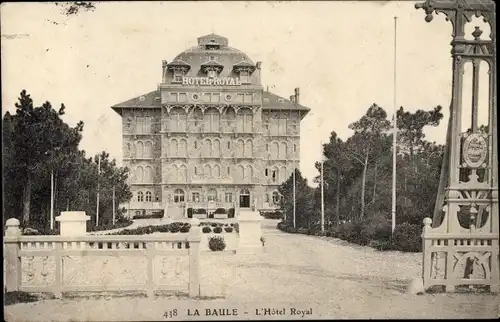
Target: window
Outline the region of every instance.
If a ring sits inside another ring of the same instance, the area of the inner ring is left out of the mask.
[[[227,143],[227,148],[230,149],[231,149],[231,143],[229,140]]]
[[[241,84],[246,84],[250,83],[250,76],[249,71],[241,71],[239,76]]]
[[[253,94],[243,94],[243,102],[247,103],[251,103],[253,100]]]
[[[272,173],[272,181],[275,182],[277,181],[277,175],[276,170],[273,170]]]
[[[294,152],[296,152],[296,144],[294,144]]]
[[[207,197],[207,201],[210,202],[210,201],[215,202],[217,199],[217,193],[215,189],[210,189],[208,192]]]
[[[142,134],[146,134],[151,133],[151,117],[136,117],[136,133]]]
[[[221,94],[219,93],[212,93],[210,100],[210,102],[214,103],[218,103],[222,100],[220,100]]]
[[[177,203],[184,202],[184,191],[181,189],[176,189],[174,192],[174,203]]]
[[[194,141],[194,149],[197,149],[198,148],[197,143],[197,141]]]
[[[159,202],[159,196],[157,194],[155,200],[156,198],[156,202]]]
[[[173,83],[182,83],[182,79],[184,75],[184,73],[182,69],[174,69],[174,72]]]
[[[268,174],[268,170],[266,167],[265,171],[265,175],[267,178]]]
[[[225,199],[224,199],[226,203],[230,203],[234,202],[232,200],[232,193],[228,192],[226,192],[225,195]]]
[[[273,201],[274,204],[277,205],[279,204],[280,200],[280,196],[278,192],[276,191],[274,191],[272,195]]]
[[[214,70],[210,70],[207,72],[207,76],[210,78],[215,78],[217,76],[217,72]]]
[[[227,173],[229,177],[231,173],[230,168],[229,166],[227,169]]]
[[[192,201],[195,202],[200,202],[200,193],[198,192],[193,192],[192,195]]]
[[[267,98],[265,98],[263,99],[264,103],[269,103],[269,99]]]
[[[287,133],[287,119],[283,118],[282,118],[278,120],[279,129],[278,131],[279,135],[286,135]]]
[[[144,200],[144,195],[142,191],[139,191],[137,194],[137,201],[139,202],[143,202]]]
[[[266,192],[264,196],[264,201],[265,203],[269,203],[269,196]]]
[[[179,93],[179,102],[187,102],[187,93]]]
[[[152,195],[150,191],[147,191],[145,195],[146,196],[145,200],[147,201],[145,202],[151,202],[152,200]]]

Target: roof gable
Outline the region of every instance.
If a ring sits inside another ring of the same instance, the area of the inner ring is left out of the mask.
[[[123,102],[110,107],[121,114],[120,110],[123,108],[157,108],[161,107],[160,92],[157,90],[141,95]]]
[[[300,104],[297,104],[289,100],[268,91],[264,91],[263,94],[263,104],[262,102],[263,109],[278,110],[295,110],[304,111],[306,115],[311,109]]]

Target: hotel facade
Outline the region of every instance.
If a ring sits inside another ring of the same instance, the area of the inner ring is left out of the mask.
[[[182,52],[170,62],[162,61],[162,81],[156,90],[111,107],[122,117],[123,165],[130,169],[129,182],[134,197],[126,206],[129,216],[148,214],[164,210],[171,217],[185,217],[187,208],[217,209],[244,208],[254,207],[258,210],[269,211],[277,207],[280,197],[278,190],[279,185],[290,177],[294,169],[299,167],[300,145],[300,123],[310,109],[300,104],[299,88],[287,99],[265,90],[261,82],[261,62],[254,63],[245,53],[228,46],[228,39],[214,34],[198,37],[198,45]]]

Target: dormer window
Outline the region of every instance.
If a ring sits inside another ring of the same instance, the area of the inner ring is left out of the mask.
[[[240,75],[239,76],[241,85],[242,84],[249,84],[250,82],[250,74],[248,70],[244,70],[240,71]]]
[[[210,78],[215,78],[217,75],[217,71],[212,69],[213,70],[208,70],[207,72],[207,76]]]
[[[183,78],[189,70],[191,66],[185,62],[179,59],[175,59],[174,61],[167,65],[168,70],[172,72],[173,76],[172,81],[172,83],[182,83]]]

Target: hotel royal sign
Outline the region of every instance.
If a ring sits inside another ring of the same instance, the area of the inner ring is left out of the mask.
[[[210,86],[241,86],[240,78],[228,77],[190,77],[184,76],[182,79],[182,85],[193,85],[197,86],[201,85]]]

